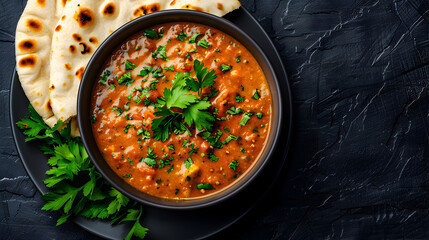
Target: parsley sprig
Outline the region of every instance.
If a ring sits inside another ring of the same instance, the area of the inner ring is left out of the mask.
[[[107,182],[103,179],[101,175],[91,163],[80,138],[72,138],[70,134],[71,130],[70,123],[65,127],[60,129],[64,124],[60,121],[52,128],[48,127],[30,104],[29,108],[30,116],[22,119],[16,125],[22,129],[27,141],[38,139],[42,141],[41,149],[46,155],[50,156],[48,163],[51,167],[46,173],[49,177],[44,182],[50,191],[41,197],[47,202],[42,209],[49,211],[61,211],[62,215],[57,221],[57,226],[63,224],[71,217],[80,215],[92,219],[107,219],[111,220],[111,224],[131,223],[132,227],[125,239],[128,240],[135,236],[139,238],[144,238],[148,230],[140,225],[140,219],[143,211],[142,206],[132,201],[115,189]]]
[[[203,88],[206,87],[213,86],[216,78],[215,71],[213,70],[209,72],[199,60],[194,60],[194,66],[195,74],[198,81],[194,80],[189,73],[177,73],[172,87],[164,89],[165,106],[158,108],[159,109],[153,114],[159,118],[153,120],[152,123],[153,138],[156,140],[166,141],[170,136],[173,131],[176,134],[182,134],[186,131],[191,134],[188,128],[184,123],[191,127],[194,123],[196,128],[200,131],[204,129],[208,131],[212,131],[215,119],[211,113],[207,111],[211,105],[209,101],[199,99],[198,97],[192,94],[188,94],[191,90],[198,93],[201,98]],[[173,111],[173,108],[178,108],[183,110],[182,113]]]

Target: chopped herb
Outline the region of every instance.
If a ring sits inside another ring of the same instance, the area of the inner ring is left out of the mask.
[[[158,39],[160,38],[156,30],[152,29],[153,30],[145,30],[143,35],[153,40]]]
[[[141,48],[142,47],[138,46],[134,49],[137,51],[141,49]]]
[[[209,43],[207,40],[203,39],[203,40],[198,41],[197,46],[203,47],[204,48],[208,48],[210,44]]]
[[[261,124],[260,127],[263,128],[264,126],[264,124]]]
[[[114,84],[110,84],[110,88],[111,90],[115,89],[115,85]]]
[[[162,74],[162,69],[160,68],[156,70],[152,73],[152,75],[153,77],[158,78],[164,77],[164,74]],[[151,84],[155,83],[153,82],[155,81],[151,81]],[[156,80],[157,81],[156,83],[160,81]]]
[[[184,39],[188,37],[187,34],[182,31],[179,35],[176,35],[176,39],[181,40],[179,41],[184,41]]]
[[[257,100],[261,97],[260,96],[258,92],[258,89],[256,89],[254,94],[253,97],[256,101]]]
[[[169,173],[174,170],[174,165],[172,165],[170,169],[169,167],[168,171],[167,169],[166,172]]]
[[[239,123],[240,126],[245,126],[247,123],[249,119],[250,121],[250,117],[254,115],[254,113],[248,112],[244,113],[244,114],[240,122]]]
[[[216,52],[220,52],[220,49],[215,49]]]
[[[136,75],[141,76],[148,76],[150,72],[151,73],[153,71],[153,67],[149,67],[145,66],[140,72],[140,73]]]
[[[129,84],[135,81],[131,76],[131,72],[128,72],[124,74],[118,79],[118,84]]]
[[[132,98],[132,94],[130,94],[127,96],[128,100],[131,100]]]
[[[223,144],[226,144],[233,140],[238,140],[239,138],[239,137],[231,135],[230,135],[224,140]]]
[[[224,64],[222,64],[219,69],[224,73],[225,73],[230,70],[232,69],[232,67]]]
[[[122,108],[118,108],[117,111],[116,116],[118,117],[123,113],[123,109]]]
[[[136,95],[136,97],[135,95],[133,99],[136,103],[140,103],[141,102],[141,98],[140,97]]]
[[[257,113],[256,115],[258,119],[261,119],[263,115],[262,113]]]
[[[192,49],[188,52],[191,53],[195,53],[199,51],[196,49]]]
[[[124,176],[125,178],[129,178],[133,176],[130,174],[125,174]]]
[[[202,33],[198,33],[196,34],[195,34],[189,39],[188,43],[195,43],[198,36],[202,35]]]
[[[212,185],[208,183],[200,183],[202,184],[198,184],[197,187],[198,190],[204,189],[205,190],[212,190],[214,189],[213,185]]]
[[[223,125],[223,129],[228,132],[230,132],[230,129],[224,126]]]
[[[169,61],[166,54],[166,48],[165,46],[161,46],[157,48],[158,49],[154,51],[156,52],[152,52],[152,56],[156,61],[159,58],[165,61]]]
[[[127,102],[124,106],[124,110],[127,111],[130,109],[129,104],[130,106],[130,102]]]
[[[183,145],[181,146],[185,147],[190,140],[191,139],[185,139]]]
[[[227,109],[227,113],[231,115],[236,115],[240,114],[244,112],[245,111],[239,108],[235,108],[233,105],[228,111]]]
[[[200,148],[196,148],[192,149],[190,152],[189,150],[189,155],[192,155],[193,153],[197,153],[199,149]]]
[[[175,149],[173,144],[169,145],[168,144],[168,149],[169,149],[174,151]]]
[[[165,70],[174,71],[175,71],[174,66],[172,66],[164,68]]]
[[[230,41],[230,45],[233,45],[233,43],[234,42]]]
[[[214,152],[210,152],[208,155],[210,161],[214,161],[215,162],[219,160],[219,157],[217,157],[212,153]]]
[[[101,76],[101,79],[98,81],[102,84],[106,84],[107,83],[107,79],[110,75],[111,73],[110,71],[106,69],[105,72],[104,70]]]
[[[236,102],[239,103],[240,103],[244,102],[244,98],[242,97],[238,94],[237,94],[236,98]]]
[[[175,189],[175,195],[178,195],[179,191],[179,189]]]
[[[136,67],[136,65],[131,62],[130,62],[127,60],[125,64],[126,70],[134,70]]]
[[[193,163],[192,159],[190,158],[189,158],[184,162],[182,163],[186,165],[185,166],[188,170],[190,167]]]
[[[205,157],[205,153],[201,153],[201,157]]]
[[[238,166],[239,166],[239,162],[235,160],[233,160],[228,166],[235,171]]]
[[[191,59],[191,57],[189,53],[188,52],[185,56],[186,58]]]
[[[128,158],[128,162],[131,164],[129,165],[133,165],[133,160],[129,159]]]
[[[243,92],[244,90],[244,88],[241,84],[240,87]]]
[[[135,126],[131,124],[129,124],[125,127],[124,132],[127,133],[128,133],[130,127],[133,127],[135,130]]]
[[[241,56],[238,56],[236,59],[237,64],[238,63],[241,62],[241,58],[240,60]]]

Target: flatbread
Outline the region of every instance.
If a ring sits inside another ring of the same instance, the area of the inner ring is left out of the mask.
[[[26,7],[18,23],[16,31],[16,43],[15,48],[17,64],[16,67],[22,87],[30,102],[37,112],[51,128],[57,123],[57,119],[54,115],[51,108],[49,100],[50,54],[51,50],[52,32],[58,21],[64,8],[66,1],[60,0],[28,0]]]
[[[50,76],[50,95],[51,105],[54,113],[57,118],[66,121],[77,114],[77,95],[80,82],[86,66],[93,53],[104,40],[113,32],[125,23],[143,15],[166,9],[190,9],[208,12],[218,16],[222,16],[231,11],[240,7],[240,3],[236,0],[148,0],[70,0],[67,4],[64,10],[63,16],[56,27],[58,31],[54,31],[52,43],[52,56]]]

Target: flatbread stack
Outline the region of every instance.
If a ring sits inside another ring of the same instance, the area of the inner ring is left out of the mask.
[[[108,36],[125,23],[141,16],[162,10],[173,9],[187,9],[207,12],[218,16],[222,16],[240,7],[240,2],[236,0],[28,0],[27,5],[18,23],[16,34],[16,48],[17,70],[22,87],[31,104],[49,126],[54,126],[59,119],[65,122],[72,120],[73,135],[78,135],[77,125],[74,119],[77,113],[77,95],[81,79],[86,66],[92,55],[98,47]]]

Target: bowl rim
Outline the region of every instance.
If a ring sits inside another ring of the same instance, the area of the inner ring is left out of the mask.
[[[261,173],[273,155],[277,148],[281,131],[283,127],[282,125],[283,119],[282,96],[279,83],[271,62],[255,40],[233,23],[224,18],[218,17],[208,13],[198,11],[182,9],[174,9],[170,10],[164,10],[139,17],[124,24],[105,39],[96,50],[86,66],[79,88],[77,102],[77,117],[79,129],[83,129],[84,123],[86,121],[90,122],[90,119],[83,119],[85,108],[82,103],[85,96],[83,89],[89,87],[93,89],[95,83],[88,78],[89,72],[94,71],[93,68],[100,70],[97,57],[102,51],[108,51],[103,49],[114,39],[125,34],[124,40],[117,47],[129,38],[136,34],[136,32],[128,34],[122,33],[148,19],[161,18],[168,16],[187,16],[203,18],[207,18],[220,24],[232,30],[236,36],[241,35],[260,55],[267,66],[273,79],[274,86],[270,85],[270,90],[276,92],[278,101],[278,109],[277,126],[271,126],[272,129],[270,134],[274,134],[272,146],[265,146],[261,156],[243,176],[234,183],[222,190],[206,198],[200,198],[193,200],[185,200],[165,199],[153,196],[152,197],[163,201],[180,202],[206,201],[202,203],[198,203],[194,205],[171,205],[158,203],[145,199],[139,197],[124,189],[120,184],[109,177],[98,161],[102,160],[105,161],[104,158],[99,159],[94,154],[86,138],[84,131],[81,131],[81,139],[91,161],[104,178],[116,189],[126,196],[138,202],[150,206],[170,210],[183,210],[198,209],[216,205],[239,194],[244,189]],[[212,27],[209,24],[195,20],[186,20],[180,21],[165,21],[161,20],[159,24],[171,22],[192,22],[201,24]],[[251,175],[250,173],[259,161],[263,161]],[[215,197],[232,188],[232,190],[220,197]],[[148,28],[157,24],[151,24],[143,28]],[[261,158],[268,150],[264,159]],[[91,84],[84,84],[89,81]],[[246,180],[243,178],[249,175]],[[92,130],[90,130],[92,136],[93,138]],[[114,51],[108,50],[112,53]],[[213,200],[207,201],[212,198]],[[231,34],[232,37],[236,38]]]

